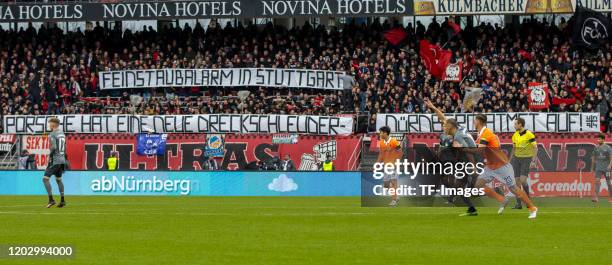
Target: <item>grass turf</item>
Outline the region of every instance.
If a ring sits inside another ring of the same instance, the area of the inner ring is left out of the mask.
[[[46,197],[42,196],[0,196],[0,244],[67,244],[75,247],[75,257],[65,259],[33,258],[0,258],[0,264],[263,264],[556,264],[608,264],[612,257],[611,246],[612,203],[602,202],[602,207],[542,208],[537,220],[527,220],[527,210],[507,210],[503,216],[497,216],[495,207],[481,208],[479,217],[458,217],[464,208],[415,208],[411,207],[389,208],[361,208],[359,198],[319,197],[176,197],[68,197],[68,208],[43,209]]]

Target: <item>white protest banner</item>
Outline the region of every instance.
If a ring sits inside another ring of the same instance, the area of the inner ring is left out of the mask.
[[[259,68],[224,68],[220,69],[149,69],[137,70],[103,71],[99,73],[100,89],[140,88],[159,87],[241,87],[248,86],[302,88],[329,89],[336,90],[343,89],[343,80],[344,72],[319,70],[301,69]]]
[[[145,133],[149,132],[160,133],[237,133],[244,134],[261,133],[265,134],[276,133],[289,133],[327,135],[348,135],[353,133],[353,117],[293,115],[226,114],[179,115],[156,115],[150,116],[125,114],[127,115],[59,115],[61,129],[66,133]],[[3,120],[5,133],[22,134],[41,134],[50,132],[47,122],[51,116],[6,115]]]
[[[514,132],[513,122],[520,117],[526,120],[525,127],[534,132],[555,132],[559,133],[578,132],[599,132],[600,128],[599,113],[568,113],[532,112],[526,112],[524,113],[484,113],[487,117],[487,126],[495,132]],[[442,125],[435,114],[377,114],[376,128],[388,125],[393,133],[419,133],[442,132]],[[446,118],[455,118],[460,125],[473,132],[475,131],[473,120],[476,113],[452,113],[450,114],[445,114]]]

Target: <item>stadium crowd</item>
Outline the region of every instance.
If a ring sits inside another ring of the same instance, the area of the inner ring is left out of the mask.
[[[451,34],[447,21],[434,22],[426,26],[420,23],[406,26],[407,37],[399,46],[393,46],[383,37],[386,30],[396,27],[395,23],[374,23],[367,25],[348,24],[341,27],[305,26],[288,29],[270,24],[263,26],[250,25],[222,26],[213,23],[206,29],[198,23],[195,27],[165,27],[157,31],[147,27],[135,32],[118,28],[108,29],[95,25],[84,31],[65,32],[56,28],[0,30],[0,114],[77,114],[81,113],[186,114],[221,113],[268,113],[313,114],[370,113],[369,130],[374,130],[375,113],[418,113],[427,112],[422,99],[429,99],[446,112],[460,112],[465,87],[483,87],[483,97],[475,106],[474,111],[485,112],[528,111],[526,88],[529,81],[546,82],[550,87],[552,105],[547,111],[588,111],[601,112],[601,131],[612,131],[612,115],[610,111],[612,99],[612,45],[610,41],[598,51],[587,52],[571,48],[571,22],[562,20],[557,23],[525,20],[520,25],[512,27],[484,24],[473,27],[467,26],[457,35]],[[203,87],[100,90],[97,72],[105,70],[174,68],[224,68],[229,67],[257,67],[302,68],[345,71],[350,74],[344,81],[344,90],[331,91],[325,90],[285,88],[207,88]],[[425,69],[418,56],[418,39],[426,38],[454,52],[454,60],[464,60],[463,83],[444,82],[431,77]]]

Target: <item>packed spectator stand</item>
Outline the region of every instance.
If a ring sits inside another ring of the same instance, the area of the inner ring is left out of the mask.
[[[146,114],[267,113],[329,115],[359,113],[368,115],[368,131],[375,131],[376,113],[427,113],[422,99],[430,99],[445,112],[460,112],[464,90],[468,87],[483,87],[484,95],[473,110],[479,112],[514,112],[529,111],[526,92],[528,81],[549,83],[552,107],[544,111],[597,112],[601,113],[601,131],[612,131],[612,115],[610,111],[612,99],[612,44],[608,43],[597,52],[574,50],[571,45],[571,21],[559,20],[555,22],[525,20],[518,27],[482,24],[475,27],[465,26],[459,35],[451,35],[445,18],[426,26],[420,23],[405,25],[408,37],[399,45],[392,45],[383,36],[385,31],[400,26],[397,22],[372,23],[367,25],[350,23],[339,27],[312,26],[307,24],[289,29],[276,25],[219,25],[215,24],[178,27],[167,26],[156,31],[149,27],[138,31],[123,30],[119,27],[109,29],[96,24],[84,31],[65,32],[57,28],[23,28],[19,31],[0,29],[0,96],[1,114],[41,115],[46,114]],[[97,72],[109,70],[171,68],[227,68],[232,67],[255,67],[300,68],[346,71],[349,75],[344,81],[344,90],[330,90],[252,87],[246,88],[213,88],[201,87],[100,90]],[[444,82],[431,77],[425,69],[418,55],[418,39],[426,38],[454,52],[454,60],[464,60],[464,81],[460,83]]]

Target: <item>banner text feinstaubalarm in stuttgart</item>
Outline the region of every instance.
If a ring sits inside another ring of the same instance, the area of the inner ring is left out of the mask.
[[[100,89],[140,88],[157,87],[241,87],[248,86],[300,88],[331,89],[337,90],[343,88],[343,72],[333,71],[302,69],[262,68],[224,68],[220,69],[155,69],[137,70],[103,71],[99,73]]]

